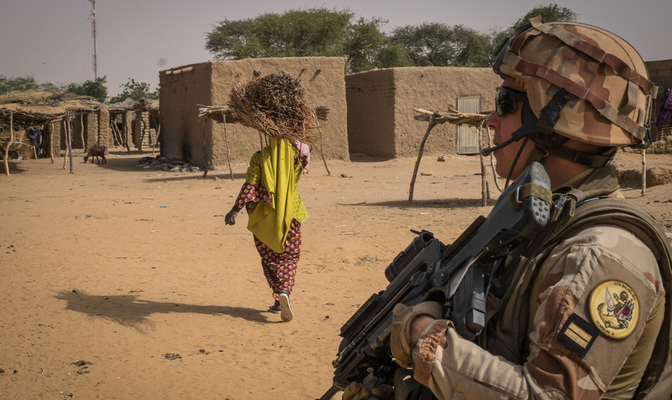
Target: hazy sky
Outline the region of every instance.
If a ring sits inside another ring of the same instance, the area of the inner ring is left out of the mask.
[[[494,28],[502,29],[509,26],[532,8],[553,3],[536,0],[491,0],[461,1],[439,0],[342,0],[336,1],[276,0],[96,0],[98,77],[107,76],[108,95],[116,95],[121,91],[120,86],[130,79],[151,84],[151,90],[157,88],[159,71],[184,65],[209,61],[213,58],[204,48],[206,35],[219,21],[252,18],[264,12],[281,13],[288,9],[321,7],[340,10],[348,8],[358,16],[368,19],[375,17],[389,20],[383,29],[390,32],[395,27],[433,22],[445,23],[450,26],[460,24],[486,32]],[[38,83],[80,83],[94,79],[91,17],[92,5],[90,0],[0,0],[0,75],[7,77],[34,76]],[[672,0],[559,0],[554,2],[577,13],[581,22],[604,28],[624,38],[638,50],[645,61],[672,59]]]

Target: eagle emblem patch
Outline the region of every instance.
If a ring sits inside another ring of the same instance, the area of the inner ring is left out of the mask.
[[[627,284],[618,280],[608,280],[597,286],[592,292],[590,296],[590,315],[595,325],[602,334],[615,339],[622,339],[628,337],[634,330],[637,324],[639,313],[639,302],[637,296],[632,288]]]

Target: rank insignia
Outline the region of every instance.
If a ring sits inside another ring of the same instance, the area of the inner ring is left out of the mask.
[[[562,328],[557,337],[558,341],[580,356],[585,357],[598,335],[598,330],[588,322],[576,314],[572,314]]]
[[[595,325],[602,334],[615,339],[622,339],[628,337],[634,330],[637,324],[639,313],[639,304],[638,299],[633,289],[627,284],[618,280],[608,280],[597,286],[592,292],[590,296],[590,315]]]

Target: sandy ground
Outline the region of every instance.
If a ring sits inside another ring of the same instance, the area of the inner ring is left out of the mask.
[[[242,212],[236,226],[225,226],[224,217],[243,183],[246,164],[233,164],[234,180],[227,171],[211,171],[204,180],[201,173],[169,173],[138,164],[141,154],[111,153],[107,165],[83,164],[81,156],[75,159],[74,174],[63,168],[63,160],[10,161],[10,175],[0,174],[0,291],[4,297],[0,315],[0,399],[318,399],[331,385],[333,370],[331,365],[340,341],[339,328],[371,294],[385,288],[384,267],[415,237],[409,229],[427,229],[448,244],[480,214],[486,215],[494,201],[482,208],[479,157],[449,156],[447,162],[437,162],[435,157],[423,158],[412,204],[407,201],[415,159],[377,161],[354,156],[352,162],[329,162],[330,177],[321,159],[315,155],[310,174],[302,176],[300,190],[311,217],[304,223],[302,257],[292,300],[295,316],[291,323],[281,323],[279,315],[265,312],[272,301],[250,233],[246,229],[247,216]],[[672,228],[672,185],[651,187],[642,198],[640,188],[624,190],[626,196],[644,207],[670,232]],[[641,167],[641,156],[621,154],[616,160],[635,169]],[[647,156],[648,164],[672,167],[668,156]]]

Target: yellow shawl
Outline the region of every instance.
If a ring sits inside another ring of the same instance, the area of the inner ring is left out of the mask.
[[[262,165],[261,184],[265,187],[272,199],[271,204],[261,201],[257,204],[249,215],[248,228],[254,235],[276,253],[284,253],[284,245],[289,229],[293,215],[293,203],[295,187],[294,162],[294,151],[290,143],[286,140],[279,140],[269,137],[269,146],[262,149]]]

